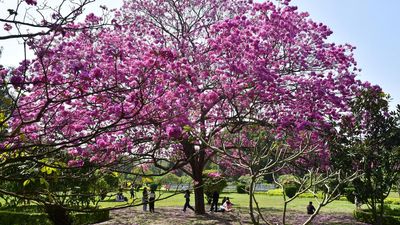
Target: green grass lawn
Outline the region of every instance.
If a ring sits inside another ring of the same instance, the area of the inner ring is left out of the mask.
[[[283,210],[283,198],[280,196],[269,196],[265,194],[255,194],[260,207],[265,208],[270,208],[274,210]],[[354,205],[347,201],[338,200],[333,202],[322,208],[321,212],[334,213],[352,213],[355,207]],[[234,207],[244,208],[248,208],[249,195],[245,194],[231,193],[222,193],[220,196],[220,202],[225,195],[230,198],[232,203],[234,203]],[[183,207],[185,200],[183,194],[178,194],[169,198],[155,202],[155,207]],[[305,211],[306,206],[307,206],[310,200],[317,206],[317,202],[312,198],[298,198],[290,203],[287,208],[290,210]],[[100,202],[100,207],[114,207],[119,206],[126,205],[126,203],[117,202],[113,201],[107,201],[105,202]],[[161,196],[161,198],[167,197],[167,196],[173,194],[168,192],[157,192],[157,197]],[[192,193],[191,198],[191,204],[194,205],[194,196]],[[135,203],[141,203],[141,199],[135,199]],[[141,197],[141,192],[136,196]],[[123,195],[129,196],[127,192]],[[130,204],[133,199],[129,199]],[[206,205],[206,210],[208,207]]]
[[[259,202],[259,206],[263,208],[270,208],[274,210],[281,210],[283,207],[283,198],[280,196],[271,196],[264,194],[256,194],[257,201]],[[354,209],[354,205],[347,201],[342,200],[338,200],[333,202],[322,208],[321,212],[332,213],[352,213]],[[222,193],[220,196],[220,202],[224,196],[229,197],[234,204],[234,207],[248,208],[249,197],[247,194],[229,193]],[[178,194],[163,200],[158,201],[155,203],[156,207],[183,207],[185,200],[183,194]],[[290,203],[288,207],[289,210],[305,211],[305,208],[309,201],[313,201],[314,205],[318,204],[315,199],[309,198],[298,198]],[[124,206],[127,204],[124,202],[115,202],[113,198],[108,201],[103,201],[99,203],[100,207],[104,208],[111,207]],[[165,198],[174,194],[171,192],[160,191],[156,193],[157,197]],[[141,192],[136,193],[137,199],[135,200],[135,204],[141,203]],[[392,192],[388,197],[395,198],[399,198],[398,192]],[[194,194],[191,194],[191,204],[194,205]],[[400,205],[391,205],[392,208],[400,208]],[[4,205],[4,200],[0,198],[0,204]],[[128,197],[130,196],[129,192],[125,192],[124,195]],[[133,199],[129,199],[129,203],[131,203]],[[208,207],[206,205],[206,210]]]

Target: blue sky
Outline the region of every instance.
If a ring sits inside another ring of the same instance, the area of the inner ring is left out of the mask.
[[[394,108],[395,104],[400,104],[400,15],[399,11],[400,7],[400,0],[387,0],[383,1],[373,0],[292,0],[292,5],[298,6],[300,11],[306,11],[310,13],[310,17],[314,20],[326,24],[332,29],[333,33],[330,41],[341,43],[349,43],[357,47],[355,54],[359,67],[363,70],[360,74],[360,79],[370,81],[371,83],[380,85],[384,91],[392,96],[391,106]]]

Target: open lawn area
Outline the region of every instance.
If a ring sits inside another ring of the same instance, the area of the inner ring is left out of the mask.
[[[174,193],[165,192],[158,192],[156,197],[164,198],[173,195],[173,196],[169,198],[155,202],[155,207],[183,207],[184,202],[185,200],[182,194],[172,195]],[[255,194],[260,207],[263,208],[272,208],[275,210],[283,210],[283,198],[280,196],[271,196],[264,194]],[[354,205],[347,201],[343,200],[339,200],[333,202],[322,208],[321,212],[330,213],[352,213],[354,209]],[[248,208],[249,197],[247,194],[229,193],[222,193],[220,196],[220,202],[224,196],[229,197],[235,208]],[[318,203],[312,198],[298,198],[291,202],[288,207],[290,210],[303,211],[305,212],[306,207],[309,201],[313,201],[315,206]],[[117,202],[113,201],[106,201],[104,202],[100,202],[100,207],[113,207],[122,205],[126,205],[126,203]],[[141,193],[139,193],[139,198],[136,198],[134,202],[136,204],[141,204]],[[194,196],[192,193],[191,198],[191,204],[194,204]],[[124,193],[125,196],[129,196],[128,193]],[[129,203],[131,203],[133,199],[129,199]]]
[[[155,203],[155,213],[143,212],[141,206],[136,206],[112,211],[111,215],[112,220],[98,224],[103,225],[119,224],[123,225],[140,224],[250,224],[250,218],[248,214],[248,194],[226,193],[221,193],[220,199],[225,196],[229,197],[234,204],[235,212],[223,213],[219,213],[209,212],[205,215],[197,216],[192,211],[182,212],[184,201],[183,194],[178,194],[167,199],[159,201]],[[356,222],[352,215],[355,206],[346,200],[337,200],[323,208],[312,224],[342,225],[351,224],[365,224]],[[260,206],[265,214],[275,222],[279,224],[283,207],[283,200],[281,196],[271,196],[264,194],[257,194],[256,196]],[[287,215],[288,224],[300,224],[307,219],[306,210],[306,206],[310,200],[317,204],[316,199],[306,198],[299,198],[290,203]],[[100,203],[101,207],[110,207],[125,204],[121,203],[108,201]],[[162,198],[172,194],[167,192],[159,192],[158,195]],[[138,197],[133,203],[141,203]],[[191,203],[194,204],[194,196],[192,195]],[[207,212],[210,206],[206,205]],[[141,192],[138,196],[141,197]]]

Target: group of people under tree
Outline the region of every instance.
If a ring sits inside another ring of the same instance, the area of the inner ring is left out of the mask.
[[[219,191],[214,191],[212,196],[212,200],[210,210],[210,212],[229,212],[233,210],[233,203],[231,202],[229,197],[224,197],[219,208],[218,209],[219,197]],[[149,211],[154,214],[155,200],[156,195],[154,190],[150,190],[148,193],[147,187],[144,187],[142,195],[142,199],[143,211],[147,211],[147,205],[149,205]],[[190,204],[190,191],[186,190],[184,193],[185,202],[182,212],[186,212],[187,207],[193,211],[195,210]],[[127,201],[127,199],[122,193],[122,189],[120,189],[116,197],[116,201]],[[311,201],[307,206],[307,214],[314,214],[315,210],[316,210]],[[135,197],[135,192],[133,186],[130,190],[130,196],[133,200]]]
[[[218,209],[219,196],[219,192],[218,191],[214,191],[213,193],[211,205],[210,212],[214,211],[215,212],[228,212],[233,210],[232,205],[233,207],[233,203],[230,201],[229,197],[224,197],[222,201],[221,205]]]
[[[221,205],[218,209],[219,194],[218,192],[214,192],[210,211],[221,212],[228,212],[233,210],[232,207],[233,205],[230,200],[229,197],[224,197],[222,201]],[[143,190],[142,195],[142,199],[143,211],[147,211],[147,206],[149,206],[149,211],[154,214],[155,200],[155,191],[153,190],[148,191],[146,187]],[[194,211],[194,209],[190,204],[190,192],[191,191],[187,190],[184,193],[185,203],[182,211],[185,212],[187,208],[192,209],[190,210]],[[131,198],[134,198],[135,195],[131,188],[130,192],[131,194]]]
[[[152,213],[154,213],[155,199],[155,192],[154,190],[150,190],[150,193],[148,192],[146,186],[143,190],[142,198],[143,210],[143,211],[147,211],[147,203],[149,206],[149,211]]]

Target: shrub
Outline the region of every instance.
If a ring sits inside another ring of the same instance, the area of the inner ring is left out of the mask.
[[[1,224],[14,225],[53,225],[53,223],[48,219],[48,215],[45,213],[26,213],[22,212],[6,211],[0,211],[0,218]]]
[[[215,191],[221,193],[223,189],[227,186],[227,183],[224,177],[223,177],[215,170],[207,170],[203,172],[204,182],[204,191],[206,195],[207,199],[208,202],[211,203],[212,196]]]
[[[351,188],[353,187],[349,188],[345,188],[344,190],[346,198],[348,201],[354,204],[355,202],[355,188]]]
[[[236,186],[237,193],[242,193],[240,194],[247,193],[248,191],[248,189],[246,184],[242,183],[237,183]]]
[[[90,224],[97,223],[109,220],[109,210],[99,210],[99,211],[80,213],[74,213],[70,214],[70,216],[73,222],[73,225],[85,225]]]
[[[26,207],[22,207],[4,208],[0,209],[0,224],[15,225],[53,225],[46,213],[40,211],[44,210],[37,206],[28,206]],[[83,225],[97,223],[105,221],[109,219],[109,210],[100,210],[102,211],[70,213],[69,216],[72,221],[72,225]]]
[[[374,220],[373,215],[369,210],[355,210],[353,214],[356,220],[361,222],[373,224]],[[382,225],[400,225],[400,215],[384,215],[383,218]]]
[[[237,193],[248,193],[251,181],[251,176],[247,175],[243,175],[238,178],[238,181],[236,185]]]
[[[283,193],[282,189],[272,189],[267,191],[267,195],[274,196],[282,196],[283,194]]]
[[[297,192],[299,188],[298,185],[293,184],[289,184],[284,186],[284,191],[287,197],[292,198]]]
[[[149,185],[150,191],[156,191],[159,186],[159,184],[157,183],[152,183],[150,184]]]
[[[400,205],[400,198],[387,198],[384,200],[385,204],[387,204]]]

